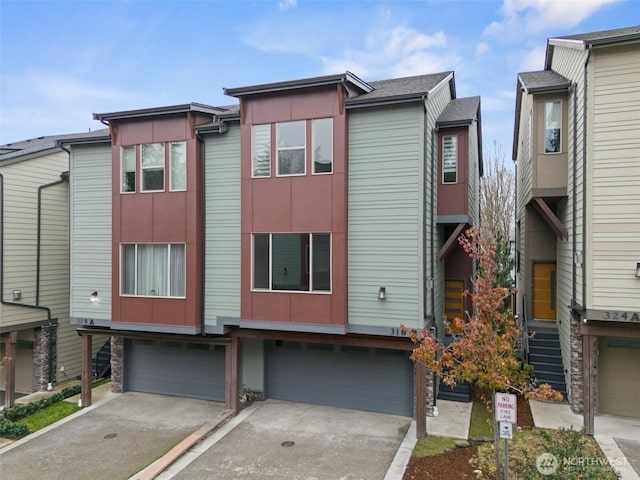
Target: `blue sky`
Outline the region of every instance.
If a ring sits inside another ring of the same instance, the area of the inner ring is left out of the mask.
[[[546,38],[640,24],[640,2],[633,0],[540,0],[466,1],[462,0],[360,1],[263,0],[259,1],[24,1],[0,0],[0,144],[46,135],[81,132],[103,127],[91,114],[195,102],[216,105],[235,104],[235,99],[223,95],[222,89],[350,71],[366,81],[455,70],[458,97],[481,95],[485,152],[490,153],[496,140],[510,158],[516,72],[543,69]]]

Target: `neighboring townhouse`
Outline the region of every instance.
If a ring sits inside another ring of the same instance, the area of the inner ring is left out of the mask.
[[[541,380],[549,380],[561,389],[566,386],[567,399],[575,411],[584,412],[586,429],[593,434],[593,416],[595,412],[636,417],[640,411],[640,228],[640,54],[640,30],[639,26],[548,39],[544,71],[518,73],[513,158],[517,163],[517,211],[516,218],[518,313],[536,334],[531,341],[530,358]]]
[[[69,323],[69,265],[68,176],[69,154],[55,143],[61,139],[71,139],[79,135],[41,137],[0,146],[0,358],[5,357],[0,383],[3,396],[2,402],[8,407],[12,405],[16,395],[51,389],[55,384],[81,377],[80,341],[75,327]],[[82,133],[83,138],[97,133]]]
[[[239,389],[257,392],[258,396],[413,416],[423,420],[433,402],[433,377],[408,359],[413,346],[400,327],[442,329],[446,288],[457,293],[448,295],[447,308],[460,313],[465,309],[461,293],[469,284],[473,264],[456,242],[464,227],[477,224],[479,178],[482,173],[480,97],[456,99],[453,71],[367,83],[348,73],[224,90],[240,103],[226,108],[192,104],[93,115],[111,128],[109,137],[71,141],[71,322],[79,326],[87,353],[96,334],[112,334],[112,376],[114,388],[224,400],[229,408],[238,410]],[[83,402],[91,402],[89,388],[83,389]]]

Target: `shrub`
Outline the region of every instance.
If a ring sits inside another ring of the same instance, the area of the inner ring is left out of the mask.
[[[0,418],[0,437],[13,438],[18,438],[28,434],[29,430],[27,426],[22,424],[15,423],[5,418]]]

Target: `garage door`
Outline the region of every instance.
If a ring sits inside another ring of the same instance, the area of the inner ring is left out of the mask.
[[[135,391],[223,401],[225,396],[225,347],[202,344],[188,344],[177,342],[166,342],[143,340],[126,340],[124,355],[124,387],[126,391]]]
[[[640,411],[640,366],[640,339],[626,338],[600,337],[599,342],[598,371],[598,412],[607,414],[637,417]]]
[[[268,341],[266,347],[266,397],[271,398],[408,416],[413,416],[414,384],[414,373],[413,364],[408,357],[410,352],[371,348],[281,341]]]

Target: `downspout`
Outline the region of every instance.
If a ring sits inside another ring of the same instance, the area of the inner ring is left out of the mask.
[[[582,261],[582,308],[586,310],[586,290],[587,286],[586,271],[586,239],[587,199],[587,135],[588,131],[587,124],[587,114],[588,74],[588,64],[592,51],[592,45],[590,44],[584,66],[584,78],[583,93],[584,97],[583,120],[583,178],[582,183],[583,187],[582,196],[583,209],[582,214],[583,219],[582,226]]]
[[[427,189],[429,184],[428,179],[427,166],[428,168],[427,162],[424,162],[423,183],[423,191],[424,199],[422,207],[423,209],[423,259],[423,291],[424,293],[428,284],[427,269],[427,232],[427,218],[426,199]],[[428,97],[428,93],[421,97],[421,99],[424,112],[423,115],[424,120],[423,125],[423,134],[424,142],[426,142],[429,134],[428,129],[428,111],[427,107]],[[423,320],[427,319],[429,308],[428,295],[424,294],[423,297]]]
[[[205,260],[206,250],[205,246],[206,236],[206,216],[205,211],[206,207],[205,192],[206,183],[205,178],[205,143],[204,139],[196,129],[196,139],[201,142],[201,190],[202,194],[201,217],[201,243],[202,247],[201,256],[201,301],[201,335],[206,335],[205,330],[206,326],[205,317],[205,282],[206,264]]]
[[[577,241],[576,231],[577,221],[577,195],[576,191],[577,175],[577,114],[577,86],[574,82],[572,86],[573,96],[573,157],[572,176],[573,176],[572,185],[572,251],[572,307],[576,305],[577,281],[577,268],[576,263]]]

